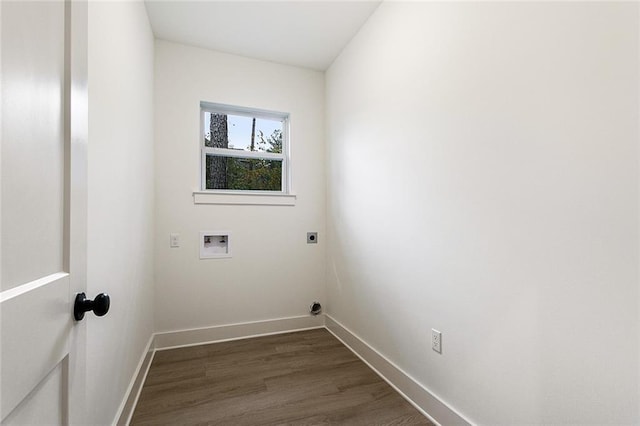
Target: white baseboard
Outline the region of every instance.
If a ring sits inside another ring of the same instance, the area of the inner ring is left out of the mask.
[[[324,315],[281,318],[262,321],[242,323],[194,329],[190,329],[167,332],[155,333],[151,336],[141,359],[128,387],[127,391],[115,417],[113,425],[120,426],[127,426],[130,422],[147,375],[156,351],[160,350],[233,340],[299,331],[324,327]]]
[[[305,314],[305,316],[281,318],[277,319],[233,324],[193,329],[156,333],[154,342],[156,350],[160,350],[211,343],[276,334],[299,331],[316,328],[322,328],[324,324],[324,315],[313,316]]]
[[[441,425],[470,425],[474,424],[400,368],[377,351],[355,334],[329,315],[323,314],[316,316],[306,316],[282,318],[277,319],[157,333],[151,336],[145,353],[141,360],[116,417],[115,425],[128,425],[132,416],[155,352],[161,350],[234,340],[321,328],[325,328],[346,346],[419,411],[435,423]]]
[[[473,423],[467,419],[408,374],[336,320],[329,315],[325,315],[325,328],[337,338],[409,402],[423,414],[437,424],[442,425],[472,425]]]
[[[128,425],[131,419],[145,380],[155,353],[155,349],[153,344],[155,335],[152,333],[140,360],[137,368],[128,387],[123,400],[112,424],[119,426]]]

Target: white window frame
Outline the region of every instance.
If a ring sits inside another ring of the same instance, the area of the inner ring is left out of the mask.
[[[200,132],[201,162],[201,180],[200,185],[201,193],[222,194],[289,195],[291,186],[290,181],[289,130],[289,113],[279,112],[221,104],[205,102],[200,102]],[[232,149],[205,147],[205,122],[204,117],[206,112],[218,114],[246,116],[246,117],[282,121],[283,142],[282,153],[274,153],[254,151],[244,151]],[[239,158],[255,159],[278,160],[282,161],[281,191],[262,190],[206,189],[206,155],[212,155]]]

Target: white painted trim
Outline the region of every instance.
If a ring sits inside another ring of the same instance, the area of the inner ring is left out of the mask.
[[[193,191],[194,204],[252,205],[288,206],[295,206],[296,202],[296,195],[280,193],[248,193],[226,192]]]
[[[0,292],[0,303],[5,302],[35,289],[52,283],[61,279],[69,276],[69,274],[65,272],[59,272],[41,278]]]
[[[206,327],[158,333],[153,333],[149,340],[114,419],[113,426],[129,425],[137,404],[156,351],[228,341],[316,329],[324,327],[324,318],[322,314],[317,316],[307,316],[291,317],[210,327]],[[226,335],[230,337],[208,340],[202,340],[203,335],[209,338]],[[178,342],[181,344],[166,345]]]
[[[266,119],[276,121],[286,121],[289,117],[289,113],[281,112],[249,107],[234,106],[232,105],[201,101],[200,106],[203,111],[214,113],[232,115],[238,115],[253,118]]]
[[[303,316],[292,317],[224,325],[156,333],[155,338],[155,344],[156,350],[162,350],[243,339],[320,328],[324,327],[324,320],[323,315],[314,316],[307,315]]]
[[[111,425],[129,425],[143,387],[145,381],[155,354],[155,349],[153,343],[156,335],[152,333],[145,348],[125,394],[114,419]]]
[[[154,333],[151,337],[115,418],[113,425],[128,425],[134,412],[147,375],[156,351],[245,339],[321,328],[325,328],[421,413],[438,425],[471,425],[475,424],[459,412],[343,325],[329,315],[322,314],[317,316],[300,316],[188,329]],[[134,393],[133,402],[128,405]]]
[[[330,316],[325,314],[325,328],[339,340],[420,412],[435,423],[439,425],[474,425],[471,421],[457,411],[449,404],[444,401],[423,385],[339,322]]]
[[[285,158],[284,154],[278,153],[273,153],[262,151],[249,151],[234,149],[224,148],[208,147],[204,146],[203,149],[205,155],[209,155],[227,157],[238,158],[263,159],[277,161],[283,161],[284,163]]]

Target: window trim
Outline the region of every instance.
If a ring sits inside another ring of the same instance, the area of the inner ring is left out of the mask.
[[[261,191],[267,193],[248,192],[250,191],[240,192],[235,191],[219,192],[209,191],[193,191],[193,198],[194,204],[229,205],[246,205],[289,206],[295,206],[297,197],[293,194],[287,194],[275,193],[272,191]]]
[[[290,114],[286,113],[252,108],[213,103],[200,101],[200,130],[199,134],[200,158],[200,190],[195,192],[202,194],[225,194],[268,195],[291,195],[290,168],[290,161],[289,124]],[[206,112],[211,113],[242,116],[260,119],[276,120],[282,122],[282,133],[283,141],[282,154],[254,151],[244,151],[232,149],[206,147],[204,136],[205,132],[204,123],[204,117]],[[206,189],[206,160],[207,154],[227,157],[272,160],[282,160],[281,191],[259,190],[215,189]]]

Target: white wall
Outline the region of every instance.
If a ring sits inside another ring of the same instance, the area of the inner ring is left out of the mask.
[[[92,298],[101,291],[111,295],[111,310],[103,319],[87,314],[87,409],[94,424],[112,424],[153,329],[153,244],[154,238],[153,125],[153,38],[143,2],[89,2],[89,143],[88,270],[88,296]]]
[[[384,2],[330,68],[326,80],[328,143],[328,312],[474,422],[485,424],[559,423],[638,423],[638,40],[638,5],[633,3],[394,3]],[[430,349],[430,328],[443,332],[443,352],[441,356]]]
[[[323,73],[225,54],[156,40],[155,73],[156,249],[156,332],[306,315],[313,300],[324,301],[324,227],[325,215],[324,192],[324,124]],[[292,180],[292,188],[297,197],[296,206],[194,205],[192,192],[199,189],[200,163],[200,100],[290,113]],[[233,258],[199,260],[198,232],[231,230],[233,241]],[[306,245],[306,231],[319,231],[319,245]],[[180,233],[181,248],[169,248],[169,233]]]

